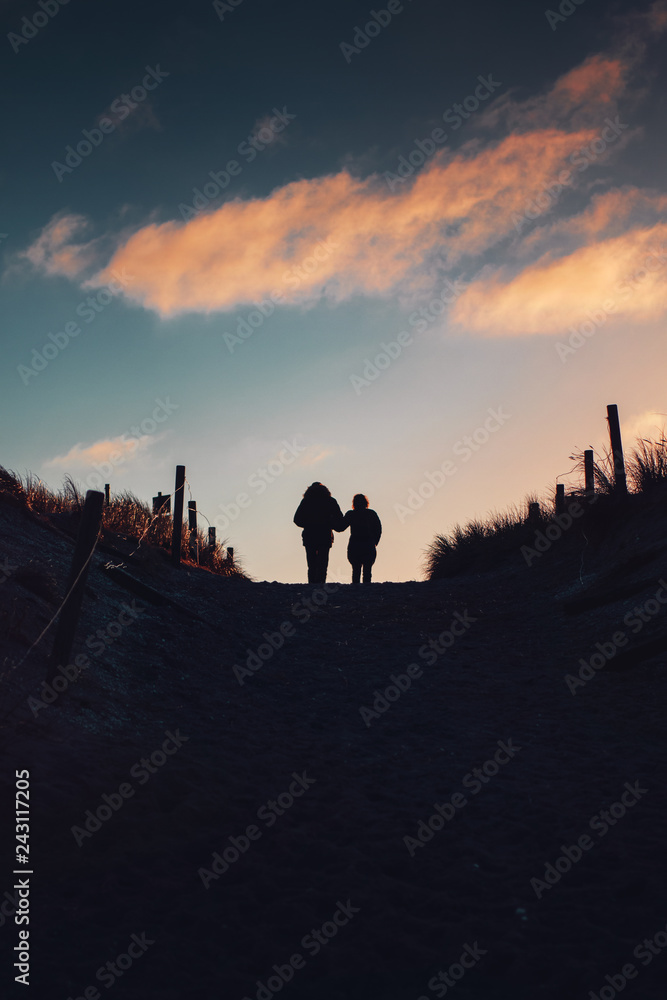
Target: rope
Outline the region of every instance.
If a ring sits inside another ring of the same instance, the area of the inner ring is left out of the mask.
[[[568,473],[559,474],[555,477],[557,482],[561,477],[570,475],[577,471],[578,467],[576,464],[572,469],[567,472]]]
[[[101,524],[90,552],[76,578],[72,584],[60,605],[40,634],[19,662],[9,668],[10,673],[21,667],[54,624],[88,566],[94,553],[102,531]],[[166,501],[171,500],[182,487],[170,494],[165,496],[158,511],[152,515],[146,527],[139,538],[136,546],[127,557],[129,559],[138,552],[145,538],[155,521],[163,515]],[[106,569],[125,568],[126,562],[114,563],[110,561],[104,564]],[[186,477],[183,484],[187,484],[190,496],[192,500],[192,488]],[[210,521],[203,512],[198,511],[205,519],[210,526]]]
[[[210,526],[212,526],[210,521],[204,513],[198,510],[197,513],[202,515],[209,525]]]
[[[213,526],[211,522],[205,514],[200,510],[196,509],[197,516],[201,515],[207,522],[209,526]],[[191,501],[193,499],[191,487],[189,481],[185,477],[185,483],[187,483]]]
[[[142,533],[135,548],[126,558],[129,559],[138,552],[144,539],[155,521],[164,514],[163,508],[165,502],[175,496],[178,491],[177,489],[172,494],[161,497],[161,504],[160,508],[156,513],[152,515],[146,527]],[[123,562],[116,564],[109,561],[104,566],[109,569],[120,568],[124,568],[127,564]]]
[[[93,555],[101,532],[101,527],[98,532],[90,552],[65,597],[51,619],[42,631],[38,637],[31,645],[26,653],[21,660],[10,669],[12,672],[22,666],[55,622],[78,583],[82,575],[86,570]]]
[[[18,669],[24,663],[52,626],[60,614],[63,608],[90,562],[94,553],[102,531],[102,525],[100,525],[94,543],[86,560],[65,597],[48,623],[20,661],[11,670]],[[129,554],[128,559],[139,550],[141,544],[153,523],[162,513],[161,508],[156,514],[152,516],[146,528],[140,537],[136,548]],[[114,564],[110,562],[104,564],[110,568],[122,568],[125,563]],[[166,496],[165,500],[171,499],[176,493]]]

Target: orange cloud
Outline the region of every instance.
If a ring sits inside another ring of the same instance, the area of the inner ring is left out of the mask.
[[[665,429],[667,422],[667,413],[651,410],[647,410],[640,414],[632,415],[622,421],[621,429],[626,440],[647,439],[662,439],[665,435]]]
[[[312,445],[308,447],[303,455],[298,458],[296,465],[299,467],[312,467],[325,459],[336,453],[336,449],[332,447],[317,445]]]
[[[618,99],[625,88],[627,66],[619,58],[611,59],[598,54],[590,57],[582,64],[560,78],[556,83],[550,96],[550,102],[564,111],[570,111],[586,102],[589,106],[595,102],[603,103],[612,102]]]
[[[346,170],[324,177],[294,181],[261,198],[233,200],[185,222],[150,222],[134,233],[120,235],[108,265],[82,284],[88,288],[107,284],[117,270],[133,277],[124,294],[128,299],[167,318],[189,312],[225,311],[270,298],[283,305],[310,305],[322,298],[339,303],[357,295],[410,297],[436,288],[444,273],[479,256],[516,233],[515,220],[568,164],[573,153],[597,139],[624,88],[632,60],[595,54],[559,79],[547,93],[522,102],[500,97],[481,120],[487,125],[504,122],[510,133],[495,141],[470,140],[455,153],[443,148],[419,173],[390,189],[379,175],[356,179]],[[455,317],[475,331],[485,322],[475,302],[493,303],[501,330],[508,329],[504,302],[518,295],[522,305],[516,321],[523,332],[542,331],[545,315],[562,315],[557,299],[551,306],[547,280],[552,269],[567,269],[567,262],[543,258],[515,280],[501,274],[476,281],[458,302]],[[108,238],[77,244],[72,241],[84,224],[78,216],[62,216],[53,220],[25,255],[45,273],[82,277],[94,266]],[[550,235],[582,242],[582,227],[602,224],[587,218]],[[525,247],[539,254],[539,240],[550,233],[546,226],[525,235]],[[612,218],[614,206],[597,202],[595,212]],[[526,294],[537,296],[530,306]]]
[[[69,468],[71,467],[84,468],[103,463],[120,464],[128,459],[146,451],[150,444],[154,443],[156,437],[148,435],[128,439],[123,435],[113,439],[104,439],[84,447],[81,442],[73,446],[66,454],[57,456],[45,462],[45,467]]]
[[[610,318],[631,318],[647,322],[660,317],[667,307],[667,224],[662,222],[646,228],[637,229],[581,247],[567,256],[555,260],[549,252],[512,279],[502,271],[482,278],[469,285],[450,312],[450,321],[468,331],[489,336],[525,335],[561,333],[571,325],[583,322],[590,311],[608,310]]]
[[[651,6],[648,12],[648,19],[651,30],[658,34],[662,33],[667,27],[667,3],[663,0],[657,0]]]
[[[417,287],[428,273],[435,283],[437,267],[450,267],[465,255],[478,254],[504,239],[513,228],[513,214],[523,208],[527,196],[540,190],[562,166],[574,146],[591,141],[595,134],[584,131],[574,135],[551,129],[523,135],[512,135],[486,150],[471,142],[454,156],[444,152],[412,181],[393,193],[374,176],[362,182],[345,171],[329,177],[293,182],[262,199],[229,201],[216,211],[183,223],[150,224],[129,238],[91,285],[107,284],[112,270],[123,268],[134,277],[127,297],[167,317],[188,311],[228,310],[278,293],[282,304],[313,302],[322,296],[338,303],[357,294],[386,295],[405,287]]]
[[[89,224],[84,216],[60,213],[52,218],[36,240],[21,256],[26,259],[36,268],[50,275],[61,275],[72,278],[78,277],[88,258],[87,244],[77,244],[72,242],[74,237],[88,230]]]
[[[486,127],[503,126],[515,132],[547,128],[556,125],[564,129],[574,130],[586,127],[602,127],[604,117],[615,109],[616,103],[625,90],[631,62],[630,58],[608,56],[597,54],[588,58],[580,65],[560,77],[548,91],[518,102],[509,91],[501,95],[481,117],[481,124]]]
[[[560,219],[538,226],[531,232],[526,232],[520,243],[514,248],[517,254],[525,258],[529,253],[534,257],[549,249],[554,256],[561,256],[576,249],[583,244],[597,243],[603,238],[620,235],[632,228],[636,229],[655,225],[667,213],[667,196],[632,187],[617,188],[594,196],[586,209],[575,216]]]

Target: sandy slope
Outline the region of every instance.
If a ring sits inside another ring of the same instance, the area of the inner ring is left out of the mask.
[[[636,945],[667,926],[664,851],[666,824],[665,656],[658,654],[633,663],[613,660],[573,696],[563,677],[617,630],[626,612],[654,595],[665,566],[660,557],[622,581],[647,583],[637,594],[576,615],[565,613],[563,602],[581,590],[580,567],[554,552],[529,570],[519,559],[505,570],[443,582],[342,586],[315,595],[313,587],[223,580],[194,569],[173,570],[159,558],[129,568],[179,605],[163,607],[137,599],[140,614],[56,703],[32,715],[25,698],[39,694],[46,661],[40,649],[18,670],[10,671],[56,606],[9,578],[0,588],[4,644],[4,774],[30,767],[33,793],[33,860],[40,884],[33,896],[33,997],[78,998],[91,983],[106,991],[95,972],[145,932],[152,944],[113,985],[117,996],[166,1000],[248,998],[297,952],[305,963],[279,991],[292,1000],[407,1000],[442,995],[489,1000],[588,997],[630,961],[639,969],[623,996],[652,1000],[664,997],[667,955],[656,955],[646,968],[632,953]],[[61,584],[71,542],[0,505],[0,554],[19,564],[50,563]],[[81,639],[114,622],[132,596],[103,574],[96,556],[81,625]],[[592,849],[538,899],[530,881],[587,832]],[[135,793],[79,847],[71,830],[125,782]],[[413,662],[424,670],[386,711],[365,723],[360,712]],[[405,839],[458,791],[467,801],[424,846],[408,849]],[[648,790],[602,837],[589,821],[620,798],[628,781]],[[234,670],[286,622],[294,631],[242,685]],[[252,825],[259,833],[244,853],[205,888],[200,874]],[[463,635],[429,666],[418,650],[450,626],[457,611],[468,623]],[[476,946],[485,953],[446,994],[430,980]],[[499,741],[521,748],[473,793],[472,769],[493,758]],[[358,909],[316,953],[310,936],[348,903]],[[169,730],[183,742],[151,775],[135,765],[161,747]],[[303,775],[312,782],[279,816],[267,805]],[[583,567],[585,585],[610,569],[609,552]],[[667,628],[663,610],[632,640],[635,644]],[[16,928],[6,920],[0,938],[14,945]]]

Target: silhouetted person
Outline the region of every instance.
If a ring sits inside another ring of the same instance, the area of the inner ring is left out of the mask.
[[[330,549],[333,543],[333,530],[342,531],[345,526],[342,511],[327,487],[316,481],[307,488],[294,517],[294,524],[303,528],[302,538],[306,551],[309,583],[325,583]]]
[[[376,558],[376,547],[380,539],[382,531],[381,523],[377,513],[368,506],[369,502],[366,496],[362,494],[356,494],[353,499],[353,509],[347,511],[344,518],[344,527],[350,526],[350,538],[347,551],[348,559],[352,566],[352,584],[360,583],[361,574],[363,568],[363,583],[370,583],[372,568]]]

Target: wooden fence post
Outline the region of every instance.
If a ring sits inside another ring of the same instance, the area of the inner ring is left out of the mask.
[[[232,562],[234,561],[234,548],[232,547],[227,547],[226,551],[228,559]]]
[[[197,525],[197,512],[196,501],[192,500],[188,502],[189,547],[190,555],[194,562],[198,562],[198,548]]]
[[[179,568],[181,559],[181,545],[183,522],[184,492],[185,484],[185,466],[179,465],[176,470],[174,497],[174,510],[172,540],[172,565]]]
[[[215,548],[216,544],[216,526],[210,526],[208,530],[208,542],[209,548]]]
[[[109,507],[110,503],[110,484],[105,484],[105,506]]]
[[[68,665],[84,594],[89,567],[101,523],[105,495],[99,491],[87,490],[67,584],[67,597],[62,607],[56,632],[47,677],[48,682],[57,676],[57,667]]]
[[[627,485],[619,418],[617,405],[611,404],[607,406],[607,416],[609,427],[610,439],[614,465],[614,484],[617,491],[623,494],[627,494]]]
[[[584,450],[584,457],[585,481],[585,493],[586,499],[590,500],[595,494],[594,456],[593,450]]]
[[[555,509],[556,514],[561,514],[565,512],[565,484],[557,484],[556,488]]]
[[[171,499],[169,496],[165,496],[159,491],[157,496],[152,498],[153,510],[153,514],[154,516],[161,513],[165,515],[170,515],[171,511]]]
[[[540,506],[539,502],[530,502],[528,506],[528,522],[535,522],[540,520]]]

